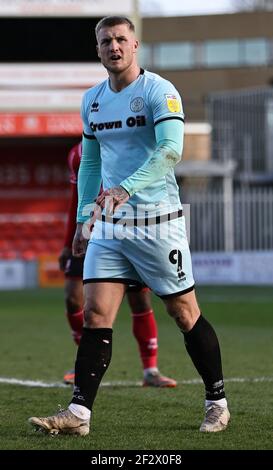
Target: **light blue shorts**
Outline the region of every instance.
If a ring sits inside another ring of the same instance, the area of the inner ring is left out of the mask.
[[[191,291],[194,287],[191,258],[185,227],[185,216],[147,227],[143,226],[136,226],[126,227],[108,222],[96,221],[88,246],[84,262],[84,268],[83,279],[85,284],[91,282],[122,282],[129,285],[138,284],[145,284],[161,297],[165,297],[182,294]]]

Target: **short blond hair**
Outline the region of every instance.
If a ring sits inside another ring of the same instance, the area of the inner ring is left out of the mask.
[[[103,18],[96,24],[95,31],[96,37],[97,37],[100,30],[105,27],[110,27],[125,24],[127,25],[130,31],[135,32],[135,27],[133,22],[128,18],[124,16],[107,16]]]

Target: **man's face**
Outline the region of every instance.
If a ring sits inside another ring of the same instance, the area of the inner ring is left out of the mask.
[[[138,45],[138,41],[136,40],[134,32],[130,30],[126,24],[122,24],[111,27],[105,27],[99,30],[97,38],[98,43],[97,48],[98,55],[102,63],[107,70],[113,73],[120,73],[128,69],[136,60],[136,53]]]

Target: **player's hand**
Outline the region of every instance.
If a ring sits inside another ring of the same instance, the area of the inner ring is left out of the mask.
[[[90,233],[91,233],[94,227],[94,225],[97,219],[101,220],[101,218],[102,208],[96,203],[91,214],[90,221]]]
[[[71,256],[72,255],[72,251],[71,248],[65,247],[64,246],[58,258],[59,263],[59,267],[61,271],[65,271],[66,264],[68,260]]]
[[[114,187],[106,190],[101,193],[96,200],[97,205],[99,205],[102,209],[106,208],[106,213],[110,215],[112,215],[117,209],[128,201],[130,196],[129,195],[125,189],[120,186],[116,187]]]
[[[72,252],[73,256],[78,257],[82,257],[85,255],[88,241],[84,236],[83,233],[83,224],[78,222],[77,226],[72,245]]]

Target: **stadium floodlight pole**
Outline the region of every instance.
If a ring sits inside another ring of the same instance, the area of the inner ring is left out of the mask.
[[[133,7],[132,16],[132,20],[135,26],[136,34],[137,37],[140,42],[141,42],[142,38],[142,17],[140,12],[139,1],[140,0],[133,0]]]

